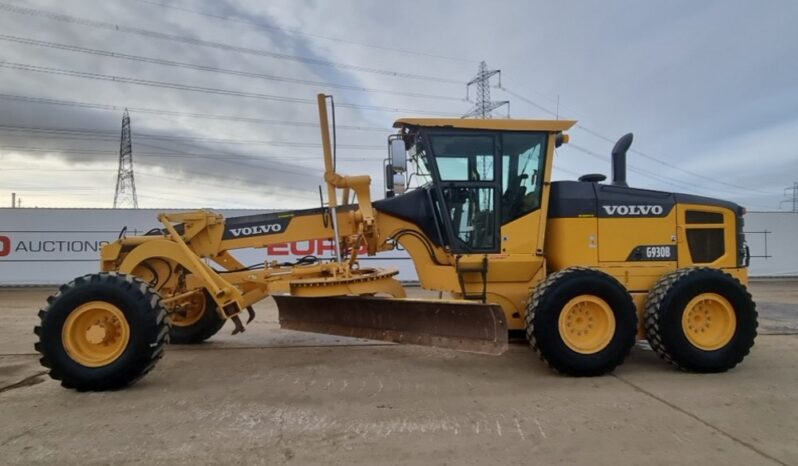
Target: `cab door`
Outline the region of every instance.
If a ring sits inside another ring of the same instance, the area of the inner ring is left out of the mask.
[[[456,270],[463,296],[468,299],[485,299],[488,293],[495,299],[499,293],[508,302],[519,302],[528,289],[510,283],[529,282],[541,269],[544,259],[539,253],[540,231],[543,223],[544,181],[547,177],[550,135],[544,132],[488,132],[449,131],[427,133],[428,151],[434,161],[432,166],[442,208],[441,214],[451,250],[456,256]]]
[[[501,187],[499,169],[496,162],[497,156],[497,137],[492,133],[464,132],[432,132],[427,135],[430,150],[435,161],[432,168],[437,182],[439,203],[443,206],[442,218],[444,229],[448,237],[451,251],[456,254],[479,254],[499,252],[500,247],[499,234],[499,191]]]
[[[551,164],[546,162],[552,158],[549,150],[551,135],[545,132],[527,132],[516,131],[501,133],[500,147],[502,172],[501,176],[502,184],[500,204],[501,242],[501,254],[494,256],[490,276],[491,282],[529,282],[542,268],[545,258],[542,253],[545,228],[544,190],[546,190],[545,180],[550,179]],[[524,286],[519,290],[527,290]]]

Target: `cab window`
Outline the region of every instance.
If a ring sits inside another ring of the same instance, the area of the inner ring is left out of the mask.
[[[460,187],[449,187],[443,189],[443,195],[451,221],[454,234],[457,240],[469,249],[491,249],[497,245],[494,222],[494,188]]]
[[[470,135],[461,135],[457,136],[447,135],[445,136],[431,136],[431,143],[440,175],[441,181],[493,181],[494,138],[490,136]]]
[[[547,135],[546,133],[503,133],[502,138],[502,176],[501,223],[503,224],[536,210],[540,207]]]

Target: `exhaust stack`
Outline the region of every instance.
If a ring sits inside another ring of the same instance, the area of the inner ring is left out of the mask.
[[[618,140],[612,150],[612,180],[611,184],[617,186],[628,187],[626,180],[626,154],[633,140],[633,133],[627,133]]]

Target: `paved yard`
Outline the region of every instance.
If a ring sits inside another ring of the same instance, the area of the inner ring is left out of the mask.
[[[244,335],[231,337],[227,327],[209,343],[195,347],[171,347],[157,368],[137,385],[124,391],[82,394],[64,389],[44,375],[32,350],[35,313],[51,289],[0,289],[0,415],[0,464],[234,463],[247,464],[642,464],[798,464],[798,282],[757,282],[751,285],[761,313],[761,331],[753,352],[739,368],[722,375],[683,374],[662,363],[653,353],[636,347],[628,361],[611,376],[583,380],[558,376],[547,370],[524,345],[515,345],[503,356],[495,357],[305,334],[277,329],[275,308],[270,301],[259,306],[259,316]]]

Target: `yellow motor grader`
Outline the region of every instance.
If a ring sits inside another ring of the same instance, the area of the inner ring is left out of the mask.
[[[167,343],[198,343],[211,337],[230,319],[236,333],[244,330],[241,314],[254,318],[253,304],[271,295],[277,301],[282,328],[499,354],[506,350],[510,333],[523,334],[544,362],[556,371],[577,377],[606,374],[623,362],[637,339],[647,339],[656,354],[684,371],[719,372],[733,368],[748,354],[756,336],[757,313],[746,287],[748,254],[742,230],[744,209],[734,203],[691,195],[630,188],[625,181],[625,159],[633,135],[621,137],[612,152],[612,179],[588,173],[574,181],[551,181],[555,148],[568,142],[573,121],[405,118],[396,121],[385,164],[386,198],[372,202],[369,176],[345,176],[336,172],[327,112],[329,96],[318,95],[327,200],[320,208],[228,218],[207,210],[158,216],[163,227],[142,236],[122,237],[101,250],[101,272],[76,278],[48,299],[35,330],[42,364],[66,387],[81,390],[115,389],[133,383],[154,368]],[[266,261],[249,267],[235,257],[236,250],[321,238],[333,239],[334,258],[305,257],[291,264]],[[399,248],[407,250],[423,288],[440,291],[441,299],[408,299],[395,270],[363,267],[358,257]],[[409,165],[421,182],[407,190]]]

